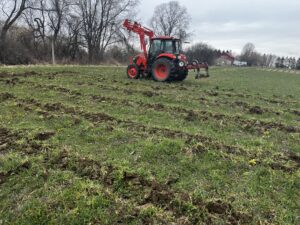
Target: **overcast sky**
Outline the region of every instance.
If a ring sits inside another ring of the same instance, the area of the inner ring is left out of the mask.
[[[264,53],[274,53],[281,56],[291,56],[300,57],[300,0],[250,0],[246,1],[242,0],[178,0],[178,2],[186,7],[192,19],[190,29],[193,34],[190,41],[194,43],[201,41],[209,44],[218,49],[230,49],[239,54],[245,43],[250,42],[255,44],[257,51]],[[149,25],[149,21],[153,13],[155,6],[168,1],[156,0],[140,0],[139,11],[139,17],[145,24]]]

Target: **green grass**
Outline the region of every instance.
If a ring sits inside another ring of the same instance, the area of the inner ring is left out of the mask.
[[[127,80],[124,68],[64,66],[51,67],[35,66],[31,67],[4,67],[0,69],[0,224],[182,224],[295,224],[299,223],[300,157],[300,75],[245,68],[212,68],[210,79],[193,80],[193,72],[185,82],[160,83],[149,80]]]

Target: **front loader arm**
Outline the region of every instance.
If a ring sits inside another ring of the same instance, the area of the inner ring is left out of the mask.
[[[142,52],[143,51],[145,58],[147,58],[147,52],[146,45],[145,36],[147,36],[151,39],[153,36],[154,38],[154,33],[151,29],[144,27],[140,24],[136,22],[133,22],[127,19],[126,19],[123,24],[123,25],[128,31],[133,32],[139,35],[140,42],[141,48]]]

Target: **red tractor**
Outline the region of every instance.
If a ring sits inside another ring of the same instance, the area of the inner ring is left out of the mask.
[[[192,69],[197,71],[196,79],[200,77],[200,68],[204,68],[206,72],[205,77],[209,76],[207,63],[200,63],[196,60],[193,60],[191,64],[188,62],[186,57],[182,52],[182,47],[181,40],[177,38],[164,36],[156,37],[153,31],[147,28],[140,25],[139,23],[130,21],[131,20],[126,19],[123,24],[123,25],[128,31],[136,33],[139,35],[141,47],[143,53],[136,56],[131,60],[130,64],[127,69],[127,74],[130,79],[137,79],[141,77],[151,77],[157,81],[175,81],[173,80],[181,81],[185,79],[188,74],[188,70]],[[147,53],[146,45],[145,36],[149,37],[150,43],[149,51]]]

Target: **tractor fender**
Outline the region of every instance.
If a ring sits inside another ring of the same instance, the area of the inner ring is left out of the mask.
[[[163,58],[163,57],[166,58],[173,60],[177,58],[176,57],[174,54],[168,53],[163,53],[159,55],[158,55],[156,59]]]

